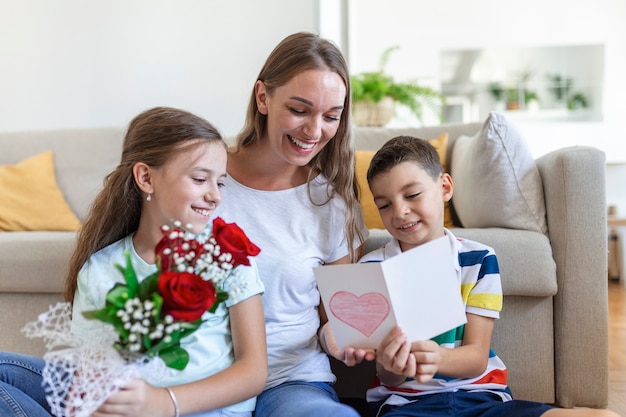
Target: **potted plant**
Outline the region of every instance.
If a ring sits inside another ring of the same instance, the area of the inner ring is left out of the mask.
[[[353,120],[356,125],[383,126],[389,122],[395,113],[395,103],[406,106],[421,122],[424,103],[438,113],[440,109],[436,106],[445,102],[443,95],[429,87],[421,86],[414,82],[396,82],[393,77],[384,71],[391,52],[399,49],[398,45],[385,50],[381,56],[379,70],[374,72],[365,72],[351,76],[351,82],[353,109]]]
[[[520,91],[518,87],[510,87],[512,88],[507,88],[505,92],[506,96],[506,110],[520,110]]]
[[[588,107],[588,102],[587,98],[585,94],[581,92],[574,92],[569,98],[567,102],[567,106],[568,110],[574,110],[586,108]]]
[[[525,90],[524,91],[524,96],[525,106],[527,110],[535,111],[538,110],[540,100],[538,94],[535,90],[531,90],[527,89]]]

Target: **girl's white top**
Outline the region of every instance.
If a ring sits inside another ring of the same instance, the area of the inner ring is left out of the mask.
[[[254,258],[251,258],[251,267],[240,266],[236,268],[238,273],[224,280],[222,289],[229,293],[229,298],[218,307],[215,313],[206,312],[202,317],[205,321],[199,329],[181,341],[181,346],[189,353],[190,359],[184,370],[180,371],[168,368],[168,375],[161,379],[147,382],[157,386],[170,386],[198,380],[216,373],[230,366],[234,361],[232,342],[229,326],[228,307],[264,291],[263,285],[259,278]],[[114,265],[126,266],[125,250],[131,254],[131,262],[140,280],[158,271],[156,265],[147,263],[139,257],[134,248],[131,235],[104,248],[91,256],[81,270],[78,277],[78,289],[74,299],[72,325],[72,333],[85,338],[93,338],[105,324],[97,320],[87,319],[79,312],[104,308],[107,293],[117,283],[124,283],[123,275]],[[254,409],[255,398],[226,408],[236,411],[250,411]]]

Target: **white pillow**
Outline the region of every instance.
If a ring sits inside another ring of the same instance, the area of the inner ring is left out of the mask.
[[[532,155],[525,141],[515,126],[500,113],[491,112],[478,133],[472,137],[462,135],[456,140],[452,153],[450,172],[455,185],[452,205],[463,227],[471,228],[498,227],[536,231],[547,234],[545,203],[540,175]]]

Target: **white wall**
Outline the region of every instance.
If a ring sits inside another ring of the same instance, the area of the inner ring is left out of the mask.
[[[107,126],[125,126],[131,118],[144,109],[159,105],[176,106],[195,112],[211,121],[226,135],[233,135],[241,128],[252,85],[267,55],[284,36],[300,30],[318,32],[317,0],[238,0],[234,1],[202,0],[0,0],[0,131],[20,131],[38,129]]]
[[[398,44],[401,48],[390,58],[388,70],[399,78],[419,78],[426,83],[436,81],[439,69],[439,54],[441,50],[515,46],[525,47],[588,44],[605,44],[605,59],[603,121],[590,123],[552,123],[519,121],[532,143],[532,150],[537,156],[567,144],[587,144],[603,148],[609,160],[626,162],[626,137],[623,133],[624,107],[622,103],[626,94],[626,3],[622,0],[529,0],[515,3],[492,0],[388,0],[383,3],[377,0],[350,0],[350,63],[352,72],[377,69],[379,54],[389,46]]]
[[[527,46],[594,44],[605,44],[605,85],[602,122],[584,123],[522,123],[520,127],[530,142],[534,153],[540,155],[558,147],[576,144],[597,146],[606,151],[612,168],[607,171],[607,200],[619,205],[620,212],[626,213],[626,197],[622,191],[626,178],[626,153],[622,99],[626,94],[626,2],[622,0],[530,0],[518,4],[489,0],[262,0],[0,0],[0,132],[39,129],[108,126],[123,126],[140,111],[156,105],[178,106],[200,114],[214,123],[227,135],[234,135],[241,127],[252,84],[265,58],[278,41],[288,34],[300,30],[319,31],[337,41],[346,53],[353,73],[376,69],[381,51],[396,43],[402,48],[392,56],[388,68],[398,78],[418,78],[435,83],[439,68],[439,50],[498,46]],[[344,23],[342,2],[348,5],[347,30],[337,28]],[[319,7],[332,17],[319,21]]]
[[[470,49],[487,47],[516,46],[520,47],[601,44],[605,46],[603,118],[602,122],[530,122],[521,120],[515,122],[529,142],[533,153],[538,156],[560,147],[572,145],[590,145],[604,150],[610,163],[607,167],[607,202],[618,206],[619,213],[626,217],[626,108],[624,104],[626,97],[626,2],[621,0],[529,0],[522,2],[504,2],[496,0],[387,0],[383,2],[376,0],[347,0],[349,4],[349,56],[352,73],[377,69],[379,56],[387,47],[398,44],[401,48],[390,58],[388,70],[399,79],[419,78],[426,83],[437,82],[439,51],[449,49]]]

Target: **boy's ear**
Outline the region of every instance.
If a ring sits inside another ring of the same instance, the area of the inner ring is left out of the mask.
[[[266,115],[268,114],[267,105],[267,92],[266,87],[263,81],[257,80],[254,88],[256,101],[258,110],[261,114]]]
[[[142,162],[137,162],[133,167],[133,173],[134,179],[139,189],[147,194],[150,194],[154,192],[154,188],[152,182],[151,172],[151,168],[146,164]]]
[[[452,197],[454,189],[454,185],[451,177],[448,173],[444,173],[441,175],[442,193],[443,201],[445,202],[449,202]]]

